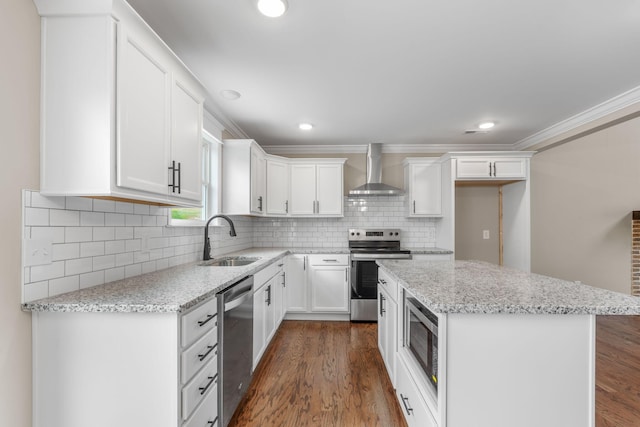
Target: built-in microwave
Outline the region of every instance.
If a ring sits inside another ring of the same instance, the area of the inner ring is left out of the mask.
[[[404,340],[403,345],[407,349],[410,356],[417,362],[417,366],[424,372],[426,381],[434,395],[437,396],[438,382],[438,317],[415,298],[405,292],[404,297]]]

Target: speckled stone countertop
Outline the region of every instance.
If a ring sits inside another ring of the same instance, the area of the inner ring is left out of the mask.
[[[447,249],[437,248],[433,247],[435,248],[424,248],[416,249],[406,248],[411,251],[412,255],[425,254],[429,255],[434,254],[453,254],[453,251]]]
[[[27,311],[72,312],[182,312],[208,298],[244,277],[255,273],[289,253],[288,249],[274,248],[255,248],[217,257],[222,258],[229,255],[251,257],[257,257],[261,259],[247,266],[233,267],[206,267],[191,263],[98,286],[24,304],[23,309]]]
[[[404,287],[410,291],[431,310],[437,313],[516,314],[584,314],[607,315],[640,315],[640,298],[585,285],[477,261],[437,261],[419,262],[408,260],[381,260],[377,263]]]

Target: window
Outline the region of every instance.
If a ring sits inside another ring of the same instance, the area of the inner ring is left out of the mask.
[[[205,220],[220,211],[220,182],[222,142],[207,131],[203,130],[202,153],[202,196],[203,208],[173,208],[170,212],[169,225],[174,226],[203,226]]]

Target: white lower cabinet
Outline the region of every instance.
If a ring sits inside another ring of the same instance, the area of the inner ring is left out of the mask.
[[[396,384],[395,373],[396,369],[397,333],[397,304],[396,299],[397,283],[380,269],[378,284],[378,346],[393,386]]]
[[[34,386],[33,427],[84,427],[90,425],[96,427],[128,427],[151,426],[166,427],[215,425],[217,416],[217,311],[216,298],[211,298],[183,314],[174,312],[168,313],[32,312],[33,366]]]
[[[398,358],[398,362],[396,368],[396,394],[403,412],[408,423],[409,427],[437,427],[438,425],[427,407],[417,386],[411,376],[402,358]]]
[[[287,255],[285,263],[287,280],[286,297],[286,313],[305,313],[309,311],[308,298],[307,272],[308,264],[308,256],[300,254]]]
[[[311,291],[311,312],[326,312],[349,313],[349,259],[348,255],[339,255],[329,254],[327,255],[313,255],[309,256],[310,264],[309,276],[310,278],[309,282]]]
[[[253,341],[253,369],[255,369],[271,340],[275,334],[280,323],[281,308],[284,303],[283,283],[284,265],[283,260],[279,260],[254,275]]]

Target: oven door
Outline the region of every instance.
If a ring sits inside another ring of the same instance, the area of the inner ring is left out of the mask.
[[[377,299],[378,266],[374,260],[370,259],[368,260],[351,260],[351,299]]]
[[[425,374],[428,383],[435,396],[437,396],[438,356],[438,321],[437,316],[430,311],[414,298],[405,295],[405,328],[404,345]]]

